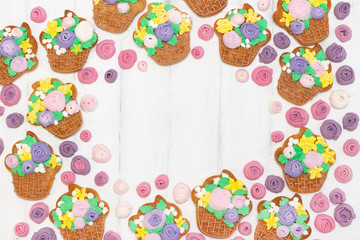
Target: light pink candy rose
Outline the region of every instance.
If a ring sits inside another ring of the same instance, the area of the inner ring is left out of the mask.
[[[58,90],[54,90],[47,95],[44,100],[44,106],[49,110],[53,112],[58,111],[56,112],[61,112],[64,110],[66,103],[64,94],[60,91]]]
[[[309,88],[309,89],[313,87],[315,83],[314,78],[313,76],[307,74],[303,74],[301,78],[300,79],[300,83],[303,87],[308,88]]]
[[[320,77],[324,75],[325,71],[324,65],[320,62],[321,61],[316,60],[311,64],[311,66],[316,72],[315,78],[316,77]]]
[[[118,2],[117,7],[119,13],[123,13],[123,14],[127,12],[130,8],[130,7],[128,3],[119,3]]]
[[[161,239],[160,235],[153,233],[149,234],[147,234],[144,239],[145,240],[161,240]]]
[[[70,100],[66,105],[66,112],[70,115],[72,115],[78,112],[79,112],[80,108],[76,101],[74,100]]]
[[[233,204],[235,208],[240,209],[240,208],[244,207],[246,199],[244,196],[240,195],[235,195],[232,200],[232,204]]]
[[[65,29],[72,27],[74,25],[75,25],[76,22],[74,21],[76,20],[71,17],[65,17],[62,22],[62,27]]]
[[[288,6],[289,12],[293,18],[300,20],[304,20],[309,18],[311,13],[311,4],[306,0],[291,0]]]
[[[72,212],[75,217],[81,217],[81,218],[85,216],[87,212],[90,207],[90,205],[88,201],[86,200],[78,200],[80,201],[76,201],[73,206]]]
[[[182,13],[179,11],[175,9],[170,9],[167,13],[167,17],[169,21],[170,22],[176,24],[180,24],[183,19]]]
[[[210,207],[218,211],[223,211],[227,209],[228,209],[232,195],[230,191],[225,189],[220,189],[222,188],[218,187],[214,189],[210,196]]]
[[[245,19],[243,15],[241,14],[235,14],[232,16],[230,21],[233,26],[237,27],[246,21],[245,20]]]
[[[85,228],[86,224],[84,219],[81,217],[77,217],[76,219],[75,217],[74,223],[74,227],[77,229],[81,229]]]
[[[322,163],[323,165],[323,160],[324,160],[321,154],[316,152],[310,151],[305,155],[305,159],[303,160],[305,164],[308,169],[312,169],[316,167],[321,167]]]
[[[18,27],[14,28],[11,30],[11,33],[14,38],[15,37],[21,37],[23,33],[20,29],[21,28],[16,28]]]
[[[223,42],[225,46],[231,49],[234,49],[240,47],[241,43],[241,38],[235,31],[231,31],[229,32],[224,34],[223,37]]]

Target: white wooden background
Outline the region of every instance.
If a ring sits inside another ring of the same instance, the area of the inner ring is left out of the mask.
[[[88,143],[80,142],[79,133],[68,139],[76,142],[80,148],[77,154],[85,155],[91,162],[92,170],[88,176],[77,176],[77,183],[83,186],[94,187],[110,205],[110,213],[106,222],[105,231],[113,230],[121,234],[122,239],[136,239],[127,226],[127,219],[118,219],[115,215],[115,207],[120,200],[131,201],[134,214],[140,205],[152,201],[157,193],[172,201],[172,190],[176,183],[185,181],[191,188],[200,183],[208,176],[227,167],[250,188],[254,182],[264,183],[266,176],[270,174],[282,175],[280,168],[274,160],[273,153],[280,145],[270,142],[270,133],[275,130],[282,130],[286,136],[299,131],[286,123],[285,112],[292,106],[279,96],[276,89],[276,83],[281,71],[277,60],[270,65],[274,69],[273,84],[261,88],[251,81],[243,84],[237,82],[233,76],[238,68],[221,63],[218,51],[218,40],[216,36],[209,42],[201,41],[197,35],[198,28],[205,23],[213,24],[216,19],[225,15],[228,10],[241,7],[244,2],[248,2],[256,8],[256,1],[230,0],[226,9],[217,15],[209,18],[198,18],[182,0],[166,1],[191,14],[193,18],[193,29],[191,33],[191,46],[204,46],[205,57],[197,61],[190,55],[182,62],[170,67],[162,67],[153,62],[131,39],[138,17],[124,34],[111,34],[96,28],[100,40],[115,39],[117,51],[114,57],[106,61],[100,59],[93,49],[85,66],[95,67],[99,74],[98,81],[91,85],[80,85],[76,74],[60,74],[52,72],[48,64],[44,48],[39,44],[38,56],[40,64],[34,72],[25,75],[14,83],[22,89],[22,99],[17,106],[6,108],[4,116],[0,118],[0,135],[6,146],[1,158],[2,163],[16,141],[24,137],[27,130],[32,130],[43,140],[51,144],[58,154],[58,146],[62,141],[53,137],[44,128],[32,126],[27,121],[19,129],[8,129],[5,124],[5,118],[9,113],[17,111],[26,114],[27,98],[32,91],[31,84],[41,78],[52,77],[76,84],[80,97],[86,94],[93,94],[99,98],[100,106],[94,113],[83,113],[84,121],[83,129],[90,129],[94,138]],[[350,137],[359,138],[359,129],[352,133],[344,131],[338,141],[328,141],[337,152],[338,160],[331,169],[323,191],[327,196],[334,187],[341,187],[347,194],[347,202],[352,205],[359,216],[350,227],[343,228],[336,224],[336,230],[326,235],[318,233],[313,224],[316,215],[308,208],[312,194],[302,195],[305,205],[311,212],[310,226],[314,229],[310,239],[345,240],[356,240],[360,221],[360,196],[357,184],[360,180],[360,162],[357,158],[346,157],[342,150],[343,143]],[[38,24],[31,22],[29,16],[32,8],[39,5],[46,9],[49,21],[63,15],[65,9],[71,9],[80,16],[92,21],[92,0],[25,0],[9,1],[1,0],[2,10],[0,17],[1,28],[10,25],[19,25],[24,21],[29,22],[36,39],[47,23]],[[14,194],[10,173],[0,164],[1,177],[0,188],[1,195],[0,202],[1,209],[0,226],[2,239],[15,239],[13,228],[17,222],[24,221],[30,225],[30,233],[26,239],[30,239],[33,233],[43,227],[50,226],[61,236],[48,219],[40,225],[31,222],[28,215],[33,202],[21,200]],[[360,33],[358,26],[360,6],[359,1],[351,0],[351,15],[344,21],[338,21],[333,16],[333,7],[330,12],[331,35],[322,45],[326,47],[336,40],[334,30],[337,25],[345,23],[353,28],[353,41],[343,44],[349,53],[345,63],[352,65],[360,76],[358,64]],[[118,67],[117,58],[119,50],[133,48],[138,53],[138,59],[147,61],[149,68],[147,72],[141,72],[135,67],[125,72]],[[343,87],[335,83],[333,89],[344,89],[351,94],[350,105],[344,110],[331,110],[329,117],[340,122],[346,112],[355,111],[359,113],[360,85],[358,79],[354,85]],[[51,194],[44,200],[52,210],[57,198],[68,189],[60,180],[60,173],[70,169],[70,159],[64,158],[61,172],[57,175]],[[259,160],[265,168],[265,174],[257,181],[250,181],[244,178],[242,168],[250,160]],[[106,144],[111,150],[112,158],[107,164],[99,164],[91,160],[91,147],[98,143]],[[340,184],[333,177],[336,166],[347,164],[353,168],[354,178],[350,184]],[[181,206],[185,217],[191,221],[191,232],[197,232],[194,203],[189,201]],[[130,191],[121,197],[112,191],[114,181],[119,177],[130,183]],[[139,199],[135,187],[143,180],[152,183],[152,193],[147,199]],[[161,172],[170,176],[170,187],[159,192],[152,182]],[[102,169],[110,175],[110,183],[103,187],[96,187],[93,178]],[[118,70],[119,76],[115,84],[108,84],[103,79],[104,72],[110,68]],[[272,20],[272,13],[275,9],[275,0],[264,15],[269,21],[269,27],[273,34],[280,30]],[[279,100],[283,105],[283,111],[276,115],[269,114],[268,105],[272,100]],[[256,227],[256,208],[258,201],[253,200],[254,210],[243,220],[251,222],[254,231]],[[328,100],[330,92],[319,95],[304,107],[309,112],[311,105],[319,99]],[[311,118],[308,126],[318,133],[321,122]],[[253,64],[246,69],[250,72],[260,63],[257,57]],[[294,194],[286,186],[282,195],[291,196]],[[277,195],[268,192],[266,199],[270,200]],[[287,50],[297,47],[297,43],[292,38],[292,44]],[[325,214],[333,215],[333,204]],[[333,64],[334,73],[342,64]],[[252,234],[244,239],[254,239]],[[240,235],[237,231],[231,238]]]

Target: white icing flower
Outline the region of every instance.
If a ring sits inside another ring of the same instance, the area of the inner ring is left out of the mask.
[[[30,54],[26,54],[25,57],[26,59],[30,59],[31,57],[31,55]]]
[[[303,233],[303,235],[308,235],[309,233],[306,229]]]
[[[48,44],[46,45],[47,49],[52,49],[53,45],[52,44]]]
[[[290,73],[292,72],[291,69],[287,69],[287,73],[291,74]]]
[[[56,120],[54,120],[54,125],[58,125],[58,121]]]
[[[246,44],[246,48],[250,48],[252,46],[250,44]]]
[[[298,52],[297,51],[296,56],[301,56],[301,54],[302,53]]]
[[[19,149],[17,152],[18,155],[22,155],[22,149]]]
[[[149,26],[154,27],[152,28],[157,28],[158,26],[159,25],[151,20],[149,22]]]
[[[89,40],[93,37],[94,29],[95,29],[93,24],[91,22],[87,21],[83,21],[79,23],[75,29],[75,33],[77,37],[78,37],[81,42],[84,42]]]
[[[36,56],[33,52],[31,55],[31,58],[34,58]]]
[[[60,207],[63,202],[64,201],[59,201],[57,204],[58,207]]]
[[[181,226],[180,231],[181,234],[184,233],[185,229],[182,227]]]
[[[89,226],[92,226],[93,224],[92,220],[91,222],[88,222]]]
[[[290,68],[290,63],[286,63],[286,67],[289,68]]]
[[[70,218],[74,217],[73,213],[70,211],[68,215]]]
[[[6,27],[5,30],[7,32],[11,32],[11,28],[10,27]]]
[[[242,42],[240,46],[244,48],[245,48],[245,44],[243,43]]]
[[[67,17],[72,17],[73,16],[72,12],[69,12],[67,15]]]
[[[200,186],[196,186],[195,189],[195,190],[197,193],[201,191],[201,187]]]
[[[61,208],[56,208],[56,214],[59,216],[63,215],[62,214],[62,213],[60,209]]]
[[[55,45],[54,48],[55,50],[59,50],[60,48],[60,46],[59,45]]]
[[[234,207],[234,206],[231,202],[229,205],[229,209],[233,209]]]
[[[201,208],[203,205],[201,200],[198,200],[198,204]]]
[[[108,212],[108,208],[106,207],[104,207],[103,210],[102,214],[106,214]]]
[[[285,67],[284,65],[282,68],[282,71],[286,71],[287,69],[286,65]]]
[[[56,162],[61,163],[62,161],[60,157],[57,157],[56,160]]]
[[[44,166],[41,162],[38,166],[39,167],[36,167],[34,171],[36,172],[34,173],[43,173],[41,174],[46,173],[46,171]]]
[[[250,204],[250,200],[247,199],[245,202],[245,206],[249,206]]]
[[[78,201],[78,199],[74,197],[73,199],[72,197],[72,202],[74,203]]]
[[[104,202],[100,202],[99,205],[100,208],[104,208],[105,206]]]
[[[66,49],[64,48],[60,48],[60,52],[63,54],[67,53],[66,52]]]
[[[16,147],[18,150],[21,149],[21,144],[16,144]],[[32,103],[28,105],[30,105],[33,103],[30,101],[28,101]]]
[[[245,40],[246,44],[249,44],[251,42],[249,41],[251,40],[247,39]]]
[[[264,35],[267,35],[268,33],[265,29],[263,32]]]
[[[143,42],[144,40],[144,45],[148,48],[155,48],[157,45],[158,39],[154,36],[156,35],[149,34],[145,36]]]
[[[27,49],[27,53],[31,54],[32,53],[32,49]]]

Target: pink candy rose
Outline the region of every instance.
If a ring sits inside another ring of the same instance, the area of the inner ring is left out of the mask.
[[[235,195],[237,196],[234,196],[232,200],[232,204],[233,204],[235,208],[240,209],[243,207],[244,207],[246,199],[244,196],[240,195]]]
[[[310,151],[305,155],[305,159],[303,160],[305,164],[308,169],[312,169],[316,167],[321,167],[322,163],[323,165],[323,160],[324,160],[321,154],[316,152]]]
[[[84,219],[81,217],[77,217],[76,219],[75,217],[74,223],[74,227],[77,229],[81,229],[85,228],[86,224]]]
[[[231,21],[230,19],[232,25],[236,27],[237,27],[246,21],[245,20],[245,19],[243,15],[241,14],[235,14],[231,17]]]
[[[220,189],[222,188],[218,187],[214,189],[210,196],[210,207],[218,211],[223,211],[229,208],[230,200],[232,196],[231,192],[230,191],[225,189]]]
[[[311,13],[311,4],[306,0],[291,0],[288,6],[289,12],[293,18],[300,20],[304,20],[309,18]]]
[[[65,17],[62,22],[62,27],[65,29],[72,27],[74,25],[75,25],[76,22],[74,21],[76,20],[71,17]]]
[[[66,105],[66,112],[70,115],[72,115],[78,112],[79,112],[80,109],[79,106],[75,100],[70,100]]]
[[[21,37],[23,33],[20,29],[21,28],[13,28],[11,31],[12,36],[15,37]]]
[[[311,89],[309,88],[311,88],[315,85],[315,81],[313,76],[307,74],[303,74],[301,78],[300,79],[300,83],[303,87]]]
[[[324,75],[325,70],[324,66],[320,61],[316,60],[311,64],[311,66],[316,72],[315,78],[316,77],[320,77]]]
[[[62,112],[64,109],[66,104],[65,100],[65,96],[62,92],[58,90],[54,90],[47,95],[44,100],[44,105],[48,110],[53,112],[57,111],[58,112]]]
[[[170,22],[176,24],[180,24],[183,19],[182,13],[179,11],[175,9],[170,9],[167,13],[167,17],[169,21]]]
[[[76,202],[75,202],[73,206],[72,212],[74,216],[83,218],[87,212],[87,211],[90,207],[90,205],[88,201],[86,200],[80,200]]]

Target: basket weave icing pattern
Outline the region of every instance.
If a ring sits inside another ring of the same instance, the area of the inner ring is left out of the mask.
[[[223,9],[225,8],[228,3],[228,0],[185,0],[185,1],[191,9],[193,11],[198,15],[204,17],[210,16],[215,14],[219,12]]]

